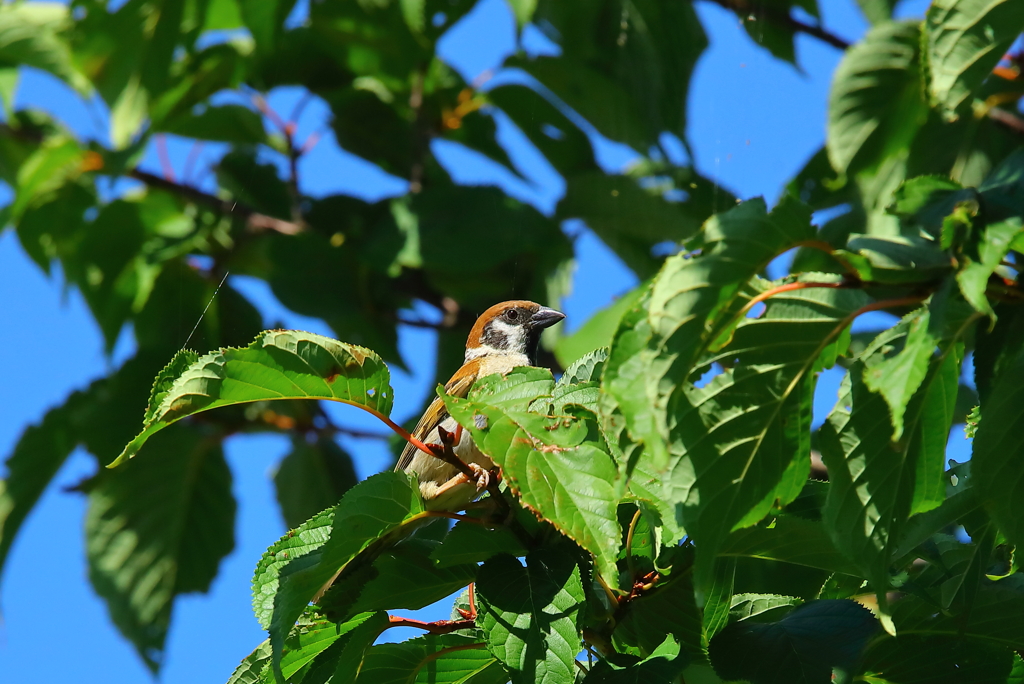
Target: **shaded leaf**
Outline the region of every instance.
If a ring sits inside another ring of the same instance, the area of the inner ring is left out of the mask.
[[[836,170],[843,174],[873,169],[889,156],[908,145],[926,116],[927,108],[922,96],[919,53],[920,27],[919,22],[887,22],[874,26],[862,41],[847,51],[834,75],[829,104],[827,147],[829,159]]]
[[[877,630],[878,624],[871,612],[853,601],[824,599],[795,608],[779,622],[764,624],[748,621],[735,622],[727,627],[714,638],[709,647],[710,660],[718,674],[725,679],[743,679],[755,684],[783,683],[826,684],[831,680],[834,666],[848,670],[854,665],[861,651]]]
[[[170,620],[173,600],[178,594],[207,591],[218,569],[219,562],[234,546],[233,531],[236,506],[231,491],[231,477],[218,441],[193,429],[164,434],[152,444],[154,458],[132,463],[115,471],[103,471],[88,485],[89,507],[86,517],[86,545],[90,579],[98,594],[106,600],[113,621],[134,645],[152,671],[157,669]]]
[[[401,643],[374,645],[367,650],[358,676],[354,681],[358,684],[503,684],[508,681],[508,675],[495,657],[490,654],[477,637],[460,634],[428,635],[411,639]]]
[[[957,116],[956,111],[969,101],[1024,28],[1024,7],[1011,0],[938,0],[929,6],[924,24],[929,68],[928,87],[933,104],[938,105],[953,119]]]
[[[351,458],[330,436],[321,436],[314,444],[300,438],[292,441],[293,449],[280,463],[274,476],[276,494],[287,528],[297,528],[305,521],[336,504],[343,494],[358,482]]]
[[[431,557],[440,568],[458,564],[482,562],[499,553],[505,553],[517,556],[525,554],[526,550],[514,534],[506,527],[491,529],[480,524],[458,521],[444,538],[441,544],[431,552]]]
[[[513,556],[503,555],[492,558],[481,566],[477,584],[478,625],[485,637],[488,650],[506,666],[514,684],[550,684],[574,681],[576,669],[574,663],[576,654],[581,649],[578,616],[585,603],[579,567],[565,549],[538,549],[526,556],[526,568]]]

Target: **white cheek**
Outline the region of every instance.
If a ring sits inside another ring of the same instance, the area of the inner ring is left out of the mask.
[[[501,319],[496,319],[492,324],[493,328],[504,335],[508,343],[508,347],[509,351],[523,349],[525,339],[525,330],[522,326],[509,324]]]

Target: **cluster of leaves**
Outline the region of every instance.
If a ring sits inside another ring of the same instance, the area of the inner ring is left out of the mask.
[[[899,684],[929,681],[1015,682],[1024,677],[1021,574],[1013,549],[1024,540],[1019,389],[1024,386],[1018,265],[1024,245],[1024,129],[1014,107],[1024,92],[1018,61],[999,62],[1024,26],[1024,5],[1015,1],[935,0],[924,21],[892,21],[890,2],[861,2],[875,27],[843,57],[832,88],[827,141],[771,212],[760,199],[731,206],[728,194],[658,151],[663,132],[684,138],[688,77],[706,42],[690,2],[512,1],[520,26],[532,21],[560,45],[560,55],[508,59],[544,87],[510,83],[481,92],[436,57],[437,41],[474,3],[465,1],[311,3],[308,19],[295,25],[288,0],[130,0],[111,12],[98,0],[76,0],[70,6],[0,4],[0,90],[7,112],[0,130],[0,177],[16,194],[0,216],[43,270],[56,263],[89,304],[110,347],[129,323],[139,347],[133,359],[48,413],[17,445],[0,488],[0,564],[26,516],[69,454],[81,444],[104,464],[123,446],[122,464],[85,482],[90,578],[118,626],[156,668],[177,594],[206,590],[233,541],[234,502],[221,444],[238,430],[283,430],[296,437],[275,481],[290,532],[261,558],[254,579],[254,610],[270,638],[242,663],[231,682],[417,681],[448,682],[693,681],[828,682],[833,676]],[[573,255],[559,222],[580,217],[645,283],[553,347],[564,374],[529,368],[479,382],[466,399],[443,397],[449,409],[501,469],[502,495],[450,527],[426,510],[409,475],[385,472],[358,484],[315,398],[353,404],[388,420],[393,398],[384,361],[401,364],[395,341],[399,312],[422,300],[447,314],[438,336],[440,375],[458,366],[471,312],[516,295],[557,305]],[[406,196],[373,203],[340,196],[305,198],[295,162],[304,152],[288,123],[278,126],[259,94],[297,84],[328,104],[339,144],[409,183]],[[515,170],[494,132],[499,108],[566,179],[566,194],[549,217],[490,188],[458,186],[431,154],[430,141],[445,137]],[[12,109],[18,69],[43,68],[85,95],[97,94],[111,111],[110,144],[79,139],[43,111]],[[138,167],[146,146],[163,133],[228,144],[212,194]],[[306,333],[266,331],[255,309],[228,283],[200,316],[227,271],[263,278],[292,310],[324,319],[345,343]],[[409,623],[387,611],[421,608],[470,584],[448,623],[421,625],[427,635],[398,644],[374,644],[387,627]],[[792,60],[793,21],[787,3],[724,3],[756,24],[773,55]],[[647,153],[625,176],[602,171],[577,114],[603,134]],[[832,366],[846,373],[838,401],[820,430],[810,429],[817,374]],[[973,405],[974,459],[944,468],[946,436]],[[866,335],[849,332],[858,314],[882,308],[904,315],[893,328]],[[770,261],[795,249],[791,276],[772,282],[761,277]],[[99,192],[112,177],[142,183],[117,199]],[[828,480],[810,479],[812,447],[821,451]],[[192,345],[211,354],[175,353],[199,319]],[[144,432],[131,437],[148,392]],[[817,228],[811,214],[823,209],[834,217]],[[485,215],[490,239],[474,239]],[[969,354],[975,377],[960,381]]]

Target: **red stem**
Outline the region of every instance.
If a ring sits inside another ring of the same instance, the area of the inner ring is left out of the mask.
[[[475,620],[462,620],[456,621],[448,620],[444,620],[433,622],[425,622],[409,618],[405,618],[389,615],[389,623],[384,629],[396,627],[409,627],[421,629],[431,634],[440,635],[446,634],[463,629],[470,629],[476,627]]]
[[[166,136],[162,134],[155,136],[155,144],[158,157],[164,179],[172,182],[176,182],[172,163],[171,162],[167,146]]]

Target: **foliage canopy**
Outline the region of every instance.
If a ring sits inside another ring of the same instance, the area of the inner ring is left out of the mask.
[[[475,5],[468,0],[314,2],[300,23],[289,0],[131,0],[110,7],[99,1],[0,4],[0,178],[15,194],[0,216],[42,270],[57,264],[84,296],[110,348],[129,323],[137,340],[136,356],[27,428],[9,459],[0,490],[0,569],[21,524],[72,450],[81,445],[107,466],[80,487],[89,497],[86,530],[90,578],[120,630],[156,670],[177,595],[206,590],[233,544],[235,504],[221,444],[237,431],[285,431],[295,440],[274,481],[290,532],[259,558],[253,580],[253,611],[270,636],[241,663],[229,682],[599,683],[746,680],[753,682],[1020,682],[1024,676],[1024,583],[1014,547],[1024,543],[1024,317],[1017,263],[1024,251],[1024,123],[1016,106],[1024,92],[1020,56],[1003,57],[1024,28],[1024,4],[1014,0],[934,0],[923,21],[894,21],[890,3],[860,0],[874,28],[842,57],[829,98],[827,141],[770,210],[761,198],[741,202],[661,149],[666,132],[685,142],[688,79],[707,42],[690,1],[509,0],[520,26],[538,26],[558,47],[558,54],[510,57],[522,78],[491,87],[466,82],[437,56],[438,40]],[[386,471],[359,482],[317,399],[349,403],[387,420],[394,400],[387,363],[401,365],[395,326],[416,301],[438,309],[438,378],[457,368],[473,311],[514,296],[556,304],[565,293],[574,250],[560,223],[580,218],[635,272],[643,284],[548,350],[549,365],[482,379],[464,399],[442,395],[449,410],[500,468],[502,485],[453,525],[426,510],[409,475]],[[296,84],[329,106],[338,143],[407,183],[407,192],[383,201],[303,196],[295,170],[306,145],[265,103],[263,93]],[[491,188],[457,185],[433,155],[432,140],[447,139],[516,171],[496,132],[497,112],[508,117],[566,180],[566,194],[548,216]],[[21,67],[44,69],[84,96],[97,95],[110,109],[110,141],[81,140],[45,112],[12,106]],[[140,169],[143,152],[167,134],[224,145],[212,192]],[[817,18],[816,2],[722,2],[780,59],[792,61],[794,32],[842,42],[791,14],[796,7]],[[255,308],[223,278],[228,271],[262,278],[292,311],[324,319],[344,342],[298,331],[266,331]],[[473,584],[457,596],[451,622],[420,624],[424,635],[398,644],[374,644],[386,628],[410,622],[388,612],[430,605]],[[582,119],[602,134],[640,150],[640,160],[621,175],[600,168]],[[817,374],[835,366],[845,373],[837,402],[821,429],[810,429]],[[946,437],[970,410],[971,462],[945,464]],[[898,313],[899,323],[878,333],[851,334],[856,317],[877,309]],[[767,264],[793,251],[791,274],[769,281]],[[137,183],[115,197],[105,189],[111,179]],[[197,319],[190,346],[208,353],[177,350]],[[828,470],[811,471],[814,451]]]

